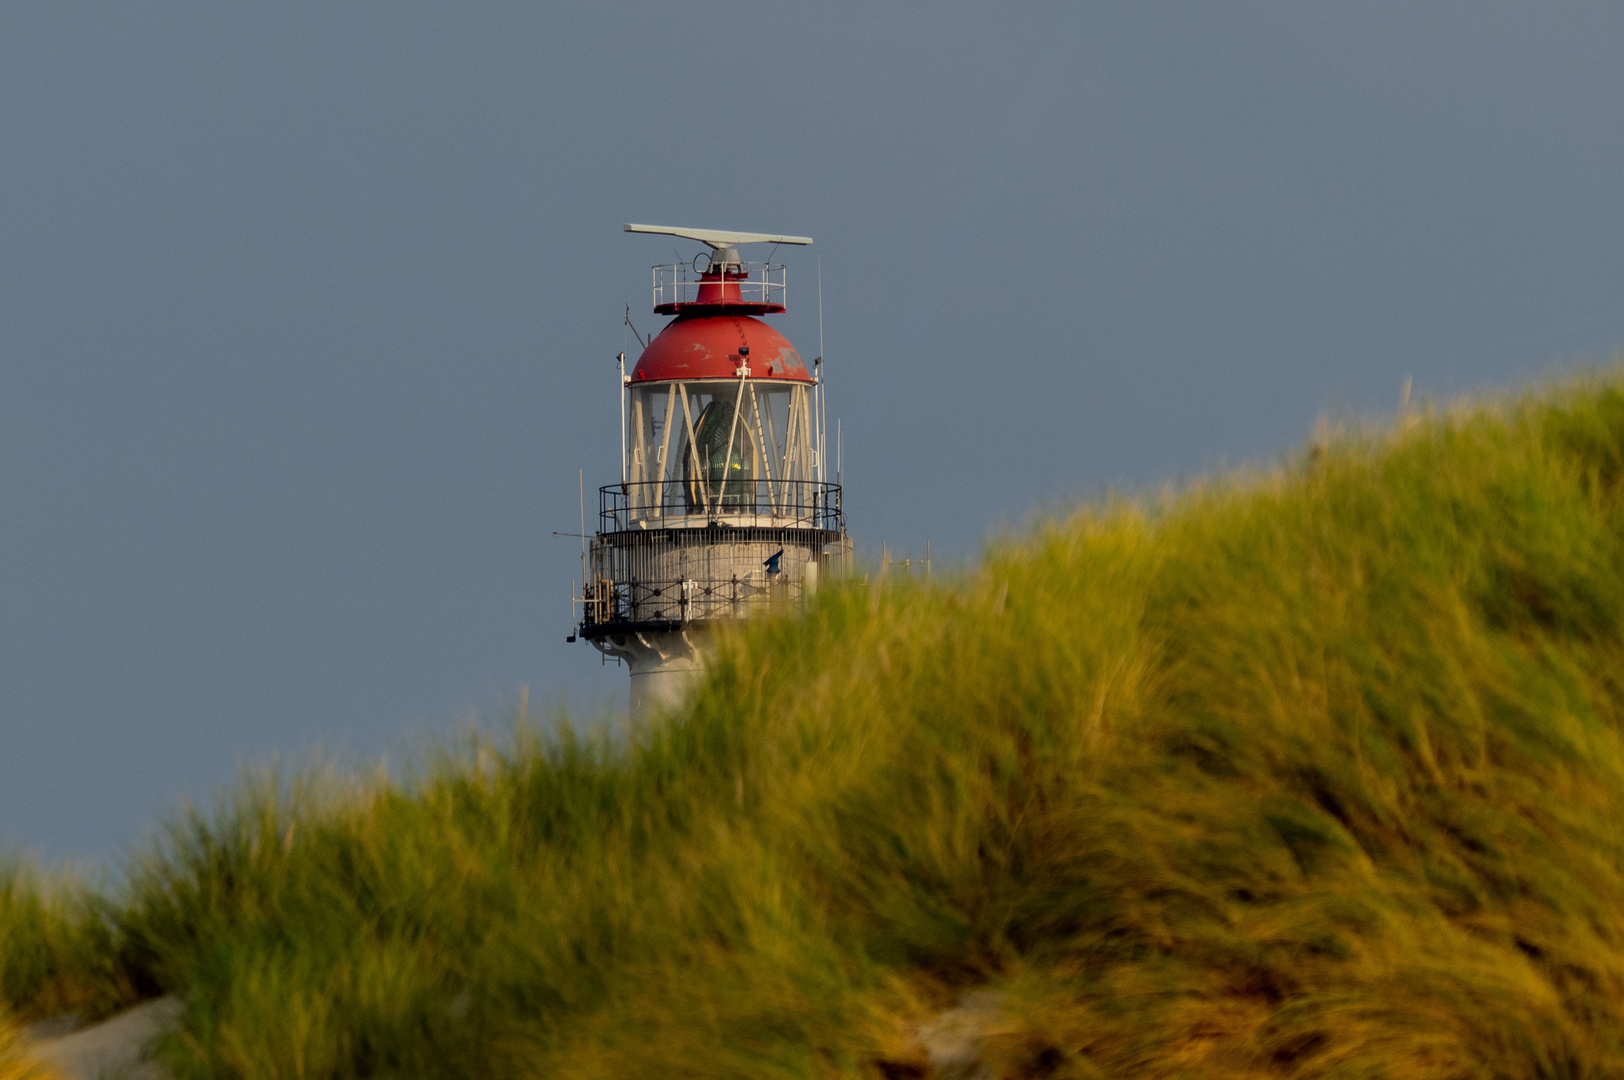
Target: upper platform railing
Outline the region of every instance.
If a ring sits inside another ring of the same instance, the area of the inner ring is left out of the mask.
[[[807,481],[733,480],[716,490],[692,481],[640,482],[600,487],[600,534],[663,528],[704,528],[714,525],[759,528],[811,529],[835,533],[844,532],[840,485]]]
[[[756,262],[730,263],[726,273],[699,268],[700,259],[695,264],[683,263],[657,265],[652,267],[653,310],[660,314],[676,314],[685,307],[742,306],[768,314],[785,311],[787,276],[785,265]]]

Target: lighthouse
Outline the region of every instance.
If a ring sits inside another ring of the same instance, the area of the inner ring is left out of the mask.
[[[653,311],[673,319],[646,345],[629,374],[620,364],[620,481],[600,487],[597,525],[584,568],[579,620],[573,633],[628,665],[632,719],[646,719],[678,704],[703,666],[708,633],[723,622],[794,610],[815,592],[820,581],[845,573],[850,557],[839,484],[829,479],[821,355],[808,367],[795,346],[761,317],[786,311],[786,267],[740,260],[740,245],[809,245],[807,237],[626,224],[625,232],[661,234],[698,241],[710,249],[690,262],[653,266]]]

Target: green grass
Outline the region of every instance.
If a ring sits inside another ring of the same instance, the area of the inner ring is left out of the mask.
[[[0,1028],[8,1013],[27,1021],[64,1013],[76,1013],[90,1019],[102,1016],[136,1000],[140,991],[136,976],[120,962],[112,911],[96,890],[73,874],[42,872],[30,859],[13,856],[0,856]]]
[[[992,546],[975,573],[927,588],[897,581],[826,590],[805,618],[764,621],[723,639],[691,709],[622,743],[528,723],[427,756],[409,778],[268,775],[245,782],[220,808],[178,819],[107,905],[118,972],[188,1001],[167,1056],[179,1077],[895,1077],[927,1075],[919,1028],[969,995],[986,1007],[983,1053],[998,1077],[1598,1077],[1624,1075],[1624,374],[1493,405],[1407,418],[1397,431],[1325,441],[1276,473],[1232,476],[1165,498],[1091,508]]]

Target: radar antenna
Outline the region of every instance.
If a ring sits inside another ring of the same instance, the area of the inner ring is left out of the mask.
[[[720,252],[745,243],[766,243],[800,245],[810,245],[814,242],[810,237],[659,226],[627,223],[623,226],[624,232],[667,235],[699,241]]]

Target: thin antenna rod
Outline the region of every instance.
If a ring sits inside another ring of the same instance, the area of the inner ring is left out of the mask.
[[[821,282],[821,254],[818,255],[817,266],[819,357],[817,377],[818,401],[818,441],[817,454],[820,483],[827,483],[826,448],[826,392],[823,379],[823,366],[825,355],[823,324],[823,302]]]
[[[644,339],[630,319],[628,303],[625,310],[624,322],[626,326],[639,343],[640,348],[646,349],[648,344]],[[649,340],[652,341],[652,334]]]
[[[587,552],[586,535],[584,529],[584,469],[578,469],[578,482],[580,490],[581,542],[582,577],[583,595],[585,595],[587,571]]]
[[[617,358],[619,367],[620,416],[622,491],[626,492],[628,477],[627,452],[627,418],[626,395],[628,381],[625,374],[625,351],[621,350]]]

